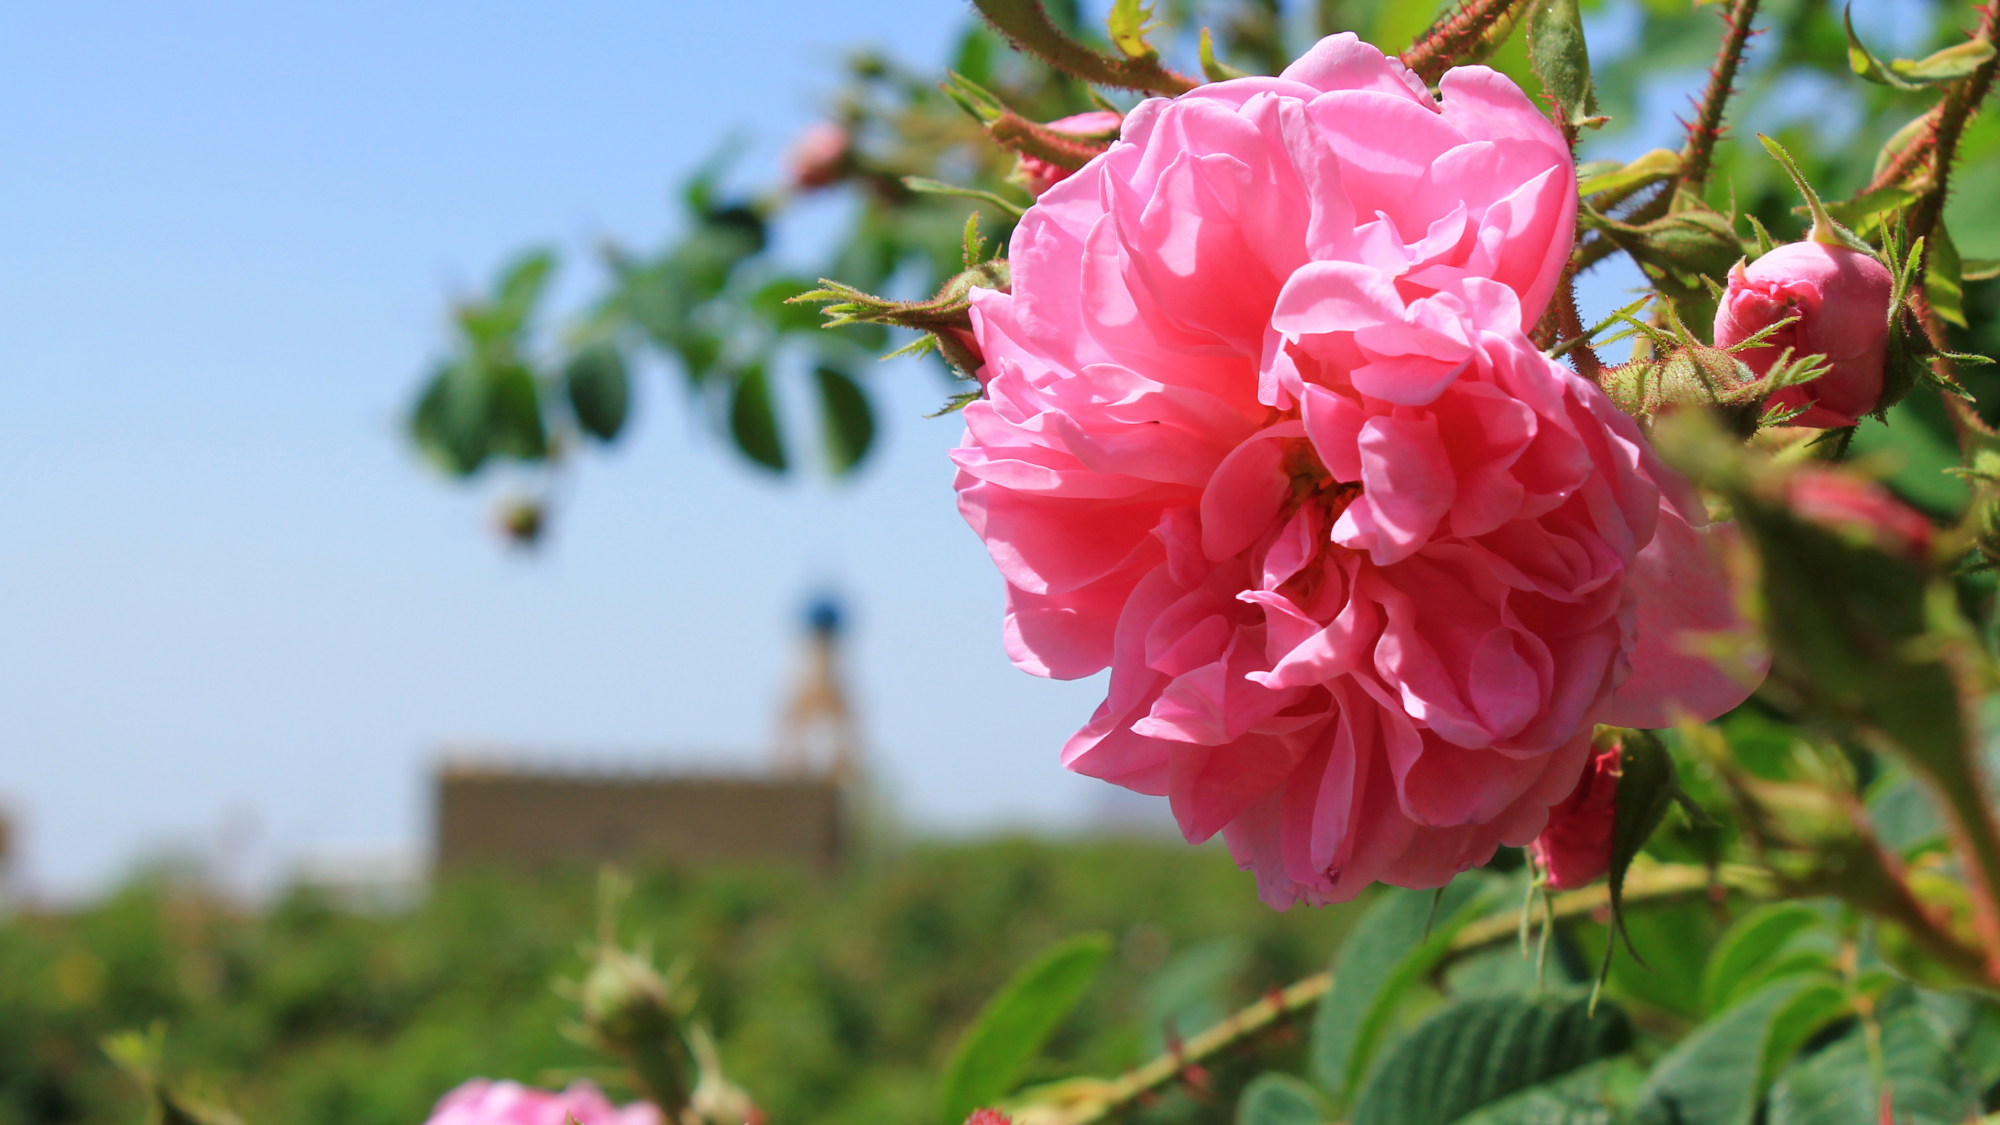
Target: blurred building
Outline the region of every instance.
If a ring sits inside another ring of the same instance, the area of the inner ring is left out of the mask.
[[[684,772],[631,766],[580,767],[535,762],[504,749],[446,757],[435,778],[435,867],[440,873],[479,867],[531,867],[584,863],[665,861],[700,864],[757,860],[798,862],[822,870],[838,862],[845,846],[847,794],[860,769],[861,735],[842,678],[842,613],[830,597],[815,601],[807,613],[801,673],[781,713],[768,772]]]

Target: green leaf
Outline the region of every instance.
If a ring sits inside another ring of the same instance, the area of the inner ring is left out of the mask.
[[[1526,17],[1526,31],[1530,63],[1544,90],[1562,110],[1572,128],[1593,123],[1597,117],[1596,99],[1578,0],[1531,0]]]
[[[1385,888],[1345,941],[1335,963],[1333,985],[1315,1015],[1309,1050],[1313,1077],[1331,1096],[1339,1109],[1351,1104],[1407,990],[1440,962],[1457,932],[1492,906],[1501,894],[1501,882],[1470,873],[1444,888],[1441,897],[1433,892]]]
[[[1722,1016],[1703,1024],[1658,1060],[1639,1093],[1633,1119],[1640,1125],[1675,1125],[1698,1122],[1704,1125],[1751,1125],[1773,1077],[1812,1034],[1846,1011],[1846,994],[1835,980],[1823,977],[1799,977],[1774,982],[1728,1009]]]
[[[1588,1065],[1552,1080],[1514,1093],[1461,1119],[1455,1125],[1609,1125],[1622,1120],[1616,1096],[1607,1079],[1612,1070],[1634,1066],[1629,1061],[1612,1060]]]
[[[1294,1076],[1278,1072],[1266,1072],[1253,1079],[1245,1088],[1237,1104],[1235,1125],[1320,1125],[1332,1119],[1318,1091],[1308,1083]]]
[[[475,369],[468,372],[469,364],[463,362],[440,367],[426,384],[409,416],[410,436],[419,449],[441,469],[454,476],[469,476],[481,467],[489,453],[485,421],[484,389]]]
[[[1894,59],[1885,64],[1876,58],[1859,39],[1852,27],[1850,4],[1843,15],[1850,67],[1858,75],[1869,81],[1906,91],[1953,81],[1967,76],[1993,56],[1995,49],[1993,45],[1979,40],[1970,40],[1939,51],[1921,60]]]
[[[1025,206],[1005,198],[993,192],[951,184],[920,176],[905,176],[902,181],[905,187],[917,193],[969,198],[990,204],[1012,219],[1020,219],[1025,213]]]
[[[1782,949],[1798,935],[1824,923],[1822,916],[1811,907],[1797,903],[1775,903],[1750,911],[1736,921],[1713,948],[1702,983],[1702,1010],[1715,1015],[1765,981],[1764,971],[1772,967]]]
[[[537,461],[546,458],[548,450],[546,431],[540,405],[539,390],[532,372],[522,364],[506,364],[486,371],[489,437],[493,451],[527,461]]]
[[[1621,1008],[1602,1003],[1593,1017],[1587,998],[1560,1004],[1516,995],[1473,999],[1453,1004],[1425,1020],[1390,1051],[1379,1068],[1371,1075],[1356,1104],[1352,1125],[1443,1125],[1520,1090],[1559,1077],[1589,1063],[1624,1052],[1632,1041],[1631,1027]]]
[[[1605,952],[1606,968],[1621,936],[1630,949],[1630,937],[1624,934],[1623,883],[1633,861],[1664,818],[1679,791],[1673,758],[1657,734],[1650,731],[1624,730],[1620,744],[1620,777],[1615,796],[1611,857],[1608,873],[1608,886],[1613,932]]]
[[[1961,280],[1966,281],[1984,281],[2000,278],[2000,259],[1961,259]]]
[[[1112,946],[1109,937],[1093,932],[1062,941],[1022,968],[985,1006],[954,1050],[943,1079],[939,1119],[942,1125],[960,1125],[972,1111],[991,1104],[1012,1089],[1024,1067],[1082,997]]]
[[[865,394],[848,375],[832,367],[820,366],[815,372],[821,405],[822,429],[830,468],[835,475],[848,473],[860,464],[871,448],[875,430],[871,407]]]
[[[1849,200],[1825,204],[1827,213],[1836,221],[1857,231],[1868,231],[1884,216],[1891,214],[1915,200],[1916,194],[1903,187],[1890,185],[1855,197]],[[1810,214],[1809,209],[1802,206],[1794,209],[1797,214]]]
[[[505,268],[494,290],[494,304],[515,315],[515,324],[537,303],[555,267],[556,259],[553,252],[545,248],[537,248],[522,253]]]
[[[1866,1029],[1861,1028],[1790,1068],[1771,1090],[1768,1125],[1844,1125],[1879,1121],[1883,1085],[1890,1090],[1895,1125],[1959,1125],[1976,1117],[1979,1106],[1979,1086],[1960,1061],[1951,1044],[1938,1034],[1915,1004],[1898,1005],[1880,1021],[1880,1070],[1870,1058]]]
[[[607,442],[614,440],[622,430],[629,412],[630,386],[624,359],[617,347],[609,342],[598,342],[583,348],[570,358],[564,372],[564,384],[572,411],[581,427],[594,437]]]
[[[740,450],[754,462],[773,471],[785,472],[787,464],[767,377],[761,366],[751,366],[739,373],[732,386],[728,417],[730,434]]]
[[[1581,196],[1588,196],[1609,192],[1622,192],[1674,177],[1680,173],[1681,161],[1678,153],[1663,149],[1655,149],[1644,154],[1629,163],[1579,179],[1577,192]]]
[[[1925,298],[1934,312],[1950,323],[1962,328],[1968,326],[1963,308],[1961,262],[1944,222],[1940,219],[1935,226],[1932,235],[1926,240],[1927,254],[1924,282]]]

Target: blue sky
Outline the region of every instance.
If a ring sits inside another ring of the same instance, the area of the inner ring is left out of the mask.
[[[1059,770],[1059,742],[1095,705],[1095,684],[1048,684],[1013,671],[998,648],[999,581],[952,507],[947,451],[959,425],[921,418],[942,399],[942,381],[927,368],[886,365],[875,373],[887,438],[853,485],[756,477],[690,425],[676,387],[658,370],[643,384],[636,431],[613,456],[583,458],[550,550],[528,560],[501,550],[487,529],[489,494],[446,486],[412,460],[395,427],[417,373],[442,342],[442,309],[524,241],[551,240],[570,252],[562,290],[572,301],[594,281],[587,247],[607,233],[644,246],[671,230],[670,188],[732,128],[750,139],[745,176],[769,174],[788,136],[812,119],[845,46],[867,38],[910,60],[934,65],[966,10],[943,0],[876,5],[844,27],[804,0],[748,3],[231,3],[8,5],[0,19],[0,504],[0,798],[25,830],[25,875],[42,891],[87,894],[155,848],[233,849],[235,877],[264,878],[304,851],[419,847],[427,835],[426,772],[441,741],[501,742],[593,760],[637,760],[662,752],[758,764],[789,674],[797,612],[810,589],[829,582],[847,591],[855,620],[853,672],[883,779],[909,818],[936,829],[1074,822],[1100,788]],[[820,208],[801,237],[837,218]]]

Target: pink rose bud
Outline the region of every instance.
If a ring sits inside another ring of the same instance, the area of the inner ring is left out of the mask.
[[[1038,197],[1055,184],[1070,176],[1074,170],[1055,165],[1034,157],[1022,155],[1017,158],[1016,177],[1031,194]],[[1113,132],[1120,127],[1121,119],[1118,114],[1107,111],[1091,111],[1066,117],[1047,123],[1047,128],[1060,132],[1084,135],[1100,135]]]
[[[1765,338],[1768,346],[1740,351],[1737,357],[1761,376],[1769,371],[1788,347],[1796,358],[1823,353],[1832,366],[1824,377],[1780,390],[1768,398],[1766,406],[1806,410],[1788,424],[1821,428],[1849,427],[1877,407],[1883,388],[1889,308],[1894,283],[1888,268],[1870,254],[1825,242],[1803,241],[1777,247],[1745,268],[1740,262],[1732,271],[1714,323],[1715,346],[1728,347],[1795,313],[1800,319]]]
[[[1589,884],[1608,870],[1611,860],[1617,789],[1622,769],[1620,746],[1615,745],[1589,759],[1577,786],[1567,798],[1550,808],[1547,825],[1529,847],[1536,861],[1547,872],[1549,888],[1560,891],[1574,889]]]
[[[818,122],[803,131],[789,150],[787,160],[791,182],[799,190],[809,191],[827,187],[841,180],[849,171],[851,151],[851,138],[846,128],[831,122]]]
[[[471,1079],[446,1094],[435,1106],[427,1125],[567,1125],[663,1125],[663,1115],[655,1105],[642,1101],[615,1108],[593,1084],[581,1080],[560,1093],[524,1086],[515,1082]]]
[[[1808,521],[1867,540],[1883,550],[1922,564],[1928,557],[1934,530],[1929,520],[1894,497],[1886,488],[1875,482],[1830,470],[1807,468],[1796,472],[1787,483],[1787,499],[1795,514]]]
[[[1012,1125],[1011,1119],[1004,1112],[990,1108],[976,1109],[967,1119],[964,1125]]]

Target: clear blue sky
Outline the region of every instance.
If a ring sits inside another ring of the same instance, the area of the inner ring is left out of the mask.
[[[855,620],[854,675],[883,777],[913,820],[939,828],[1075,821],[1099,788],[1059,769],[1059,742],[1095,705],[1095,684],[1054,685],[1014,672],[999,649],[999,581],[953,509],[947,460],[959,424],[923,419],[945,392],[929,369],[886,366],[876,373],[887,437],[854,485],[760,479],[690,426],[674,383],[651,371],[626,448],[582,464],[550,550],[530,560],[500,550],[486,527],[489,495],[446,486],[412,460],[395,428],[417,372],[440,345],[443,307],[527,239],[551,239],[571,251],[563,283],[572,300],[593,281],[587,247],[607,232],[647,245],[672,228],[668,190],[732,128],[748,132],[747,176],[762,176],[835,78],[842,47],[868,36],[905,59],[935,66],[966,9],[947,0],[871,5],[859,28],[834,26],[819,3],[457,2],[230,3],[9,5],[0,16],[0,798],[25,829],[26,872],[40,889],[83,894],[163,844],[204,847],[253,823],[252,874],[309,849],[420,846],[427,832],[425,776],[439,741],[473,739],[627,759],[667,748],[759,762],[788,676],[797,611],[810,588],[831,581],[848,592]]]
[[[690,425],[676,385],[650,371],[631,438],[617,455],[584,459],[549,550],[529,560],[499,550],[487,527],[490,493],[449,487],[414,463],[396,428],[417,373],[441,346],[443,307],[526,241],[551,240],[570,252],[561,290],[572,303],[595,282],[587,247],[607,233],[647,246],[672,229],[671,187],[735,128],[751,141],[745,176],[761,180],[835,78],[842,48],[868,38],[919,66],[935,66],[968,10],[954,0],[892,0],[834,21],[815,0],[722,4],[598,0],[140,4],[85,2],[0,8],[0,801],[25,828],[26,873],[38,888],[69,896],[101,888],[149,850],[249,841],[240,874],[268,879],[294,856],[317,850],[420,848],[427,836],[426,775],[440,742],[479,740],[603,760],[672,751],[758,762],[788,675],[799,604],[822,583],[847,591],[856,621],[853,671],[882,777],[911,821],[939,829],[1078,822],[1104,790],[1059,770],[1057,747],[1097,702],[1098,683],[1052,684],[1014,672],[999,649],[999,580],[953,509],[946,453],[959,425],[923,419],[944,390],[930,369],[887,364],[875,373],[887,436],[852,486],[759,478]],[[1666,77],[1635,129],[1603,146],[1616,155],[1667,142],[1692,74]],[[790,236],[807,244],[838,220],[832,204],[802,216]],[[1607,310],[1633,278],[1605,277],[1584,298]],[[1615,9],[1597,31],[1621,35]]]

